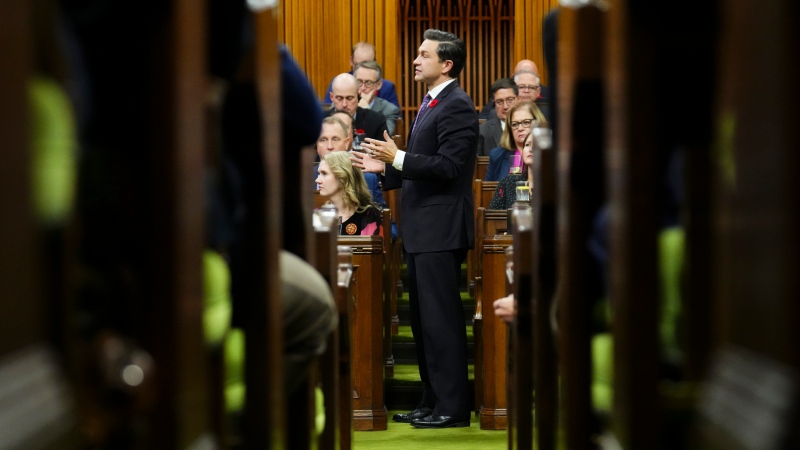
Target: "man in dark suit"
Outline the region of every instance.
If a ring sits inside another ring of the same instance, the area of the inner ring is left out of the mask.
[[[372,110],[383,114],[386,120],[386,125],[390,135],[395,135],[396,121],[400,118],[401,112],[399,107],[388,101],[376,96],[381,88],[383,83],[381,66],[375,61],[365,61],[355,66],[353,74],[357,79],[360,98],[358,105],[359,107]]]
[[[330,95],[332,107],[328,112],[329,115],[336,111],[345,111],[353,117],[353,127],[357,130],[363,130],[365,137],[376,139],[382,138],[385,131],[387,131],[386,120],[383,114],[364,108],[358,106],[359,99],[358,86],[358,81],[354,76],[348,73],[343,73],[334,78]],[[360,131],[355,131],[360,135]]]
[[[406,151],[399,151],[386,133],[384,141],[367,140],[363,147],[369,154],[354,154],[354,163],[368,171],[383,173],[384,189],[403,188],[401,233],[407,258],[412,332],[416,341],[420,375],[425,387],[420,404],[411,413],[394,415],[394,421],[410,423],[416,428],[440,428],[469,426],[470,414],[467,368],[466,328],[459,288],[460,265],[474,242],[473,198],[471,192],[471,181],[476,155],[478,124],[474,103],[455,80],[465,65],[466,49],[464,42],[451,33],[430,29],[424,33],[424,40],[413,63],[415,80],[426,84],[429,89],[410,132]]]
[[[548,87],[540,84],[539,73],[538,67],[533,61],[526,59],[522,59],[516,65],[514,71],[513,79],[518,86],[530,86],[532,89],[526,89],[524,93],[519,89],[521,97],[517,101],[531,101],[535,102],[545,115],[549,122],[549,103],[553,97]],[[479,119],[489,119],[496,116],[495,106],[493,97],[491,96],[479,114]],[[526,76],[520,79],[516,76],[523,72],[535,74],[537,79],[533,80]]]
[[[478,149],[478,155],[484,156],[488,156],[491,150],[499,146],[500,139],[505,128],[505,121],[508,113],[512,106],[516,103],[519,92],[512,78],[500,78],[491,86],[490,91],[491,96],[494,100],[496,115],[480,125],[480,139]]]

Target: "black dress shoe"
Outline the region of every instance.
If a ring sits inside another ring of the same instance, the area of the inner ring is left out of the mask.
[[[470,424],[470,420],[469,416],[444,416],[431,414],[419,419],[413,420],[410,424],[416,428],[440,428],[463,427],[468,427]]]
[[[431,408],[423,407],[419,407],[405,414],[395,414],[392,419],[397,422],[404,423],[410,423],[414,420],[423,418],[432,414],[433,410]]]

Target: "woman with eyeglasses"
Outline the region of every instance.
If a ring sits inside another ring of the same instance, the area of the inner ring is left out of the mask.
[[[533,102],[522,102],[513,106],[506,117],[505,126],[500,142],[500,147],[491,150],[489,154],[490,159],[484,181],[498,181],[510,173],[515,174],[522,173],[523,164],[522,152],[526,138],[534,126],[543,126],[547,123],[544,115]]]
[[[510,208],[517,198],[516,193],[516,188],[520,182],[524,182],[528,188],[528,192],[532,192],[534,179],[533,174],[534,140],[533,133],[528,133],[524,141],[522,153],[523,167],[523,171],[518,174],[509,174],[500,180],[489,205],[489,210],[505,210]]]

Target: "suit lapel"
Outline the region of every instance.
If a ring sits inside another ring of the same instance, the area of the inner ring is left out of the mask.
[[[425,121],[425,119],[431,115],[432,111],[438,104],[442,102],[449,93],[458,86],[458,82],[454,81],[444,88],[434,100],[437,100],[437,104],[433,108],[429,106],[428,108],[416,117],[414,123],[412,123],[410,132],[410,141],[414,141],[416,133],[420,128]]]

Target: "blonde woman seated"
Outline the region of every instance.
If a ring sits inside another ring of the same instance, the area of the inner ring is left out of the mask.
[[[318,170],[320,175],[315,180],[319,187],[320,195],[328,199],[337,209],[340,216],[340,235],[383,235],[382,222],[382,212],[378,205],[374,204],[362,172],[353,166],[348,152],[332,152],[325,155],[320,162]]]
[[[489,151],[489,162],[484,181],[498,181],[510,173],[515,174],[522,173],[522,150],[525,138],[531,131],[534,126],[545,126],[546,120],[539,108],[533,102],[522,102],[514,105],[507,114],[505,121],[505,126],[500,141],[500,146]]]
[[[531,193],[533,188],[533,133],[529,133],[524,139],[522,151],[523,171],[521,174],[510,174],[500,180],[489,205],[489,210],[504,210],[509,209],[516,200],[516,187],[518,182],[525,182]]]

